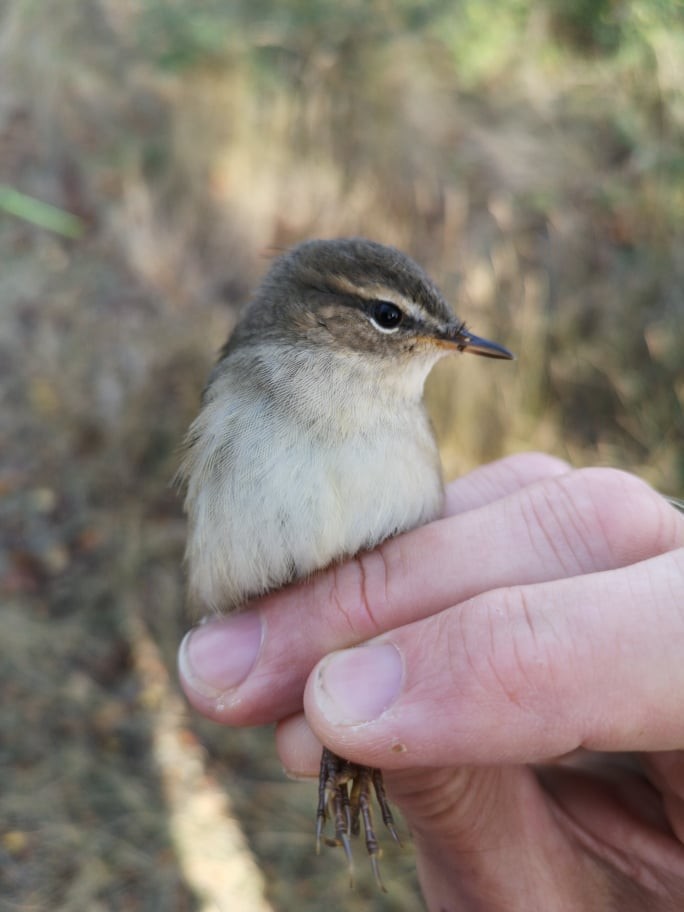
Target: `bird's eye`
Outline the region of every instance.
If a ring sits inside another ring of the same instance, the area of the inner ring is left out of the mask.
[[[395,331],[399,326],[403,319],[404,315],[401,309],[393,303],[379,300],[372,303],[370,314],[372,323],[381,331],[386,333]]]

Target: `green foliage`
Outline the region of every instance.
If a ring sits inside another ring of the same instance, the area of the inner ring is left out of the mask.
[[[141,45],[150,51],[161,66],[173,69],[207,65],[247,54],[261,55],[264,49],[279,48],[291,54],[332,51],[348,43],[363,44],[371,41],[381,43],[394,34],[404,31],[418,33],[440,16],[448,5],[447,0],[424,1],[406,0],[391,6],[379,0],[352,0],[343,4],[329,0],[294,0],[285,4],[272,0],[238,0],[227,4],[224,0],[209,0],[192,9],[182,0],[150,0],[145,6],[139,33]]]
[[[160,67],[173,71],[220,66],[247,58],[262,76],[274,71],[281,77],[295,78],[312,55],[341,54],[352,44],[357,56],[379,54],[383,48],[401,36],[441,44],[452,55],[455,79],[470,89],[499,76],[513,62],[553,51],[596,57],[647,49],[654,33],[682,31],[684,24],[684,4],[679,0],[455,0],[402,0],[388,5],[384,0],[354,0],[343,4],[330,0],[294,0],[285,4],[274,0],[208,0],[192,6],[182,0],[145,0],[137,26],[137,47]],[[541,23],[549,40],[534,40]]]
[[[620,45],[622,24],[629,7],[627,0],[548,0],[548,5],[552,30],[559,41],[580,52],[612,52]]]
[[[11,187],[0,185],[0,209],[15,216],[40,227],[53,231],[66,237],[77,238],[83,234],[84,226],[80,218],[59,208],[22,193]]]

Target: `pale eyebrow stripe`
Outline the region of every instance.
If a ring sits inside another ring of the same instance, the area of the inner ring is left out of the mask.
[[[394,304],[400,308],[406,315],[418,320],[426,318],[424,312],[413,300],[402,295],[395,290],[383,285],[356,285],[341,277],[335,277],[335,284],[343,293],[370,300],[383,300]]]

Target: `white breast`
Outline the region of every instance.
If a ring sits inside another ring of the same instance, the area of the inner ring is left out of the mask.
[[[278,380],[280,394],[274,399],[271,384],[246,382],[244,367],[237,358],[214,382],[208,401],[190,431],[191,444],[182,470],[187,482],[186,507],[189,523],[187,555],[190,599],[203,610],[231,611],[250,598],[373,546],[388,537],[434,518],[442,508],[442,481],[436,445],[420,397],[399,401],[362,392],[365,406],[360,412],[353,379],[332,388],[329,370],[308,372],[306,385],[301,382],[287,396],[282,376]]]

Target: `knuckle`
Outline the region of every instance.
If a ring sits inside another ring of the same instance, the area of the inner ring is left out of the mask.
[[[598,568],[621,566],[672,549],[677,543],[677,517],[661,497],[639,478],[623,471],[605,468],[588,468],[559,476],[523,493],[522,505],[535,546],[546,554],[550,549],[565,572],[589,572]]]
[[[669,509],[666,501],[646,483],[634,475],[617,469],[595,468],[580,470],[574,474],[578,477],[568,479],[569,487],[576,502],[584,509],[591,532],[601,537],[606,551],[615,563],[622,565],[650,557],[676,547],[678,537],[676,512]]]
[[[549,655],[550,643],[537,630],[538,622],[530,608],[524,587],[512,587],[489,592],[486,597],[478,596],[463,605],[458,628],[455,632],[460,642],[450,645],[449,654],[460,657],[452,659],[452,668],[459,662],[461,671],[456,672],[461,682],[466,674],[469,688],[473,686],[484,693],[489,701],[493,698],[515,706],[518,710],[533,711],[540,688],[546,688],[549,682],[548,669],[553,666],[553,657]]]
[[[327,599],[334,616],[333,623],[347,643],[354,643],[382,632],[379,618],[384,615],[384,610],[387,600],[387,566],[383,550],[379,548],[371,552],[364,552],[346,563],[334,566],[331,571],[331,584]]]

